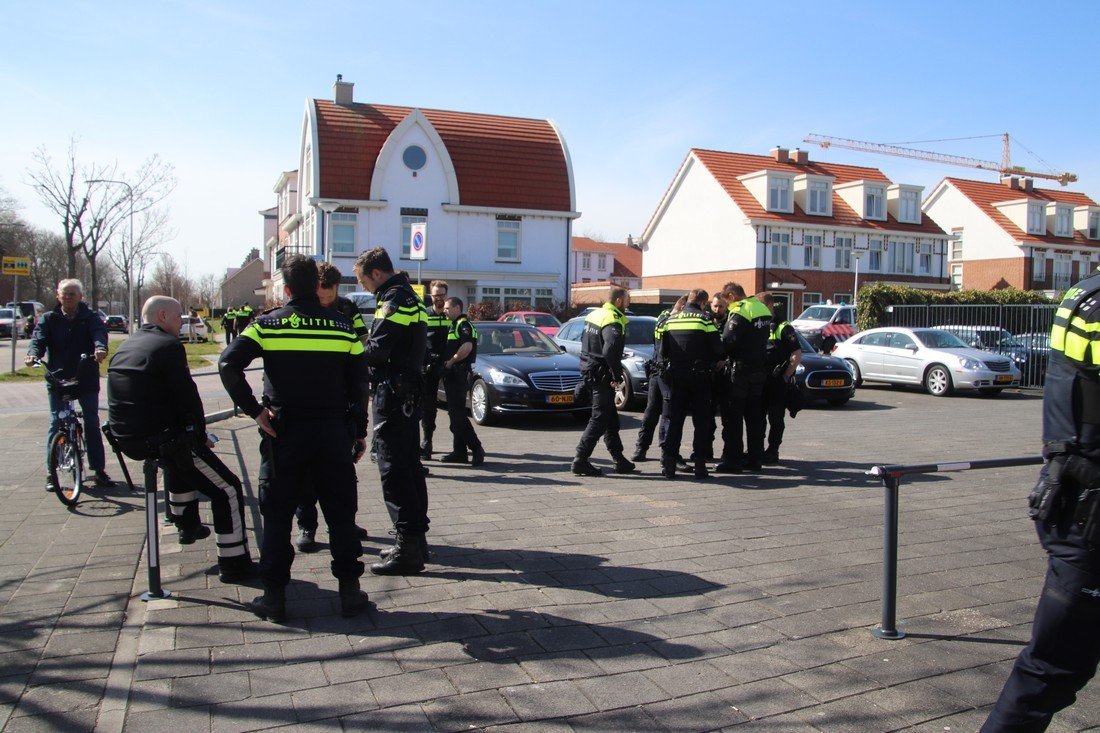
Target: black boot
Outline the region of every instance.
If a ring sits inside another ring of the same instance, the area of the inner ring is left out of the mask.
[[[420,448],[420,456],[422,460],[430,460],[433,450],[432,440],[430,435],[427,435],[423,441]]]
[[[763,454],[761,460],[761,464],[766,465],[774,465],[780,462],[778,450],[778,446],[774,447],[769,447]]]
[[[627,474],[632,473],[635,469],[635,464],[626,459],[625,455],[620,454],[620,455],[614,457],[615,467],[613,472],[620,474]]]
[[[419,535],[419,540],[418,542],[421,560],[425,564],[430,562],[432,556],[427,544],[426,535]],[[385,560],[393,553],[394,547],[392,547],[379,551],[379,557]]]
[[[708,479],[710,476],[706,462],[696,462],[694,469],[694,479],[701,480]]]
[[[669,479],[674,479],[676,475],[677,466],[675,461],[671,461],[666,459],[662,459],[662,466],[661,473],[664,478]]]
[[[472,449],[471,466],[476,467],[483,465],[485,460],[485,452],[482,446],[478,445]]]
[[[647,450],[643,449],[635,449],[631,459],[634,463],[645,462],[648,460],[647,455]]]
[[[227,584],[245,584],[258,575],[258,565],[247,555],[228,558],[219,558],[217,566],[220,583]]]
[[[372,564],[370,569],[373,574],[380,575],[411,575],[424,571],[424,564],[421,554],[421,540],[423,533],[415,534],[398,530],[395,537],[395,543],[389,555],[381,562]]]
[[[593,477],[602,475],[602,470],[596,466],[592,465],[588,459],[583,459],[577,458],[572,462],[571,469],[573,474],[581,476],[589,476]]]
[[[370,604],[368,595],[360,589],[359,579],[352,580],[339,580],[339,593],[342,617],[349,618],[356,616],[362,611],[368,608]]]
[[[469,462],[468,454],[455,451],[444,455],[440,458],[440,462],[446,463],[465,464]]]
[[[263,595],[255,598],[248,604],[251,611],[261,618],[276,623],[283,623],[286,619],[285,594],[285,588],[270,588],[265,586]]]
[[[315,540],[315,530],[310,530],[300,527],[298,536],[295,542],[295,545],[298,551],[306,553],[316,552],[319,548]]]

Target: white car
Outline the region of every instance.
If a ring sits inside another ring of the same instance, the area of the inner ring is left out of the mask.
[[[13,326],[14,327],[16,338],[24,338],[26,330],[26,320],[21,313],[17,312],[14,308],[9,307],[0,309],[0,339],[10,339],[12,335]]]
[[[877,328],[858,333],[852,338],[837,345],[831,355],[845,359],[852,368],[856,384],[866,381],[921,385],[933,396],[947,396],[957,389],[975,389],[984,394],[997,394],[1007,387],[1020,386],[1021,373],[1009,357],[971,348],[955,335],[947,331],[929,328]]]
[[[180,329],[179,336],[180,340],[190,340],[190,334],[193,329],[197,341],[205,342],[208,338],[208,327],[203,318],[195,315],[190,317],[185,317]]]

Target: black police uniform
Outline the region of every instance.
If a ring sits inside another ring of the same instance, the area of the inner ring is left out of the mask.
[[[468,452],[472,452],[474,464],[479,465],[484,461],[484,450],[467,414],[466,405],[466,397],[470,382],[471,368],[476,359],[477,351],[477,334],[472,324],[465,314],[460,314],[452,323],[448,333],[444,352],[445,360],[451,360],[463,345],[468,343],[473,346],[467,357],[448,368],[444,368],[443,377],[450,427],[453,437],[453,449],[451,454],[440,459],[447,462],[467,462]]]
[[[1100,272],[1071,287],[1056,312],[1043,400],[1043,451],[1047,461],[1029,501],[1040,541],[1048,555],[1047,577],[1034,617],[1031,641],[1020,654],[996,704],[981,731],[1045,731],[1054,713],[1072,704],[1080,690],[1095,673],[1100,659]]]
[[[720,337],[710,315],[689,302],[680,313],[670,317],[664,325],[662,336],[662,355],[668,362],[670,401],[670,415],[668,433],[662,450],[662,473],[669,478],[675,475],[684,423],[690,409],[694,430],[693,450],[696,477],[705,478],[707,473],[705,462],[710,451],[715,427],[711,397],[712,377],[716,363],[723,353]]]
[[[801,349],[795,329],[789,322],[784,321],[774,325],[769,336],[767,347],[767,362],[768,374],[764,389],[764,402],[768,425],[767,446],[762,460],[771,463],[778,462],[778,453],[785,430],[785,415],[788,403],[788,395],[792,385],[784,376],[793,355]]]
[[[422,371],[426,349],[426,311],[421,300],[412,289],[406,273],[396,273],[379,287],[376,294],[378,305],[365,348],[367,363],[373,368],[374,394],[372,410],[374,438],[383,495],[396,535],[394,548],[385,561],[371,566],[371,572],[378,574],[403,574],[421,572],[426,555],[425,534],[429,529],[427,488],[419,460],[419,404],[422,392]]]
[[[598,440],[602,437],[611,455],[616,462],[616,469],[626,472],[633,469],[633,464],[626,461],[619,432],[619,418],[614,403],[614,392],[610,382],[620,382],[626,378],[621,363],[625,342],[626,316],[613,304],[609,302],[591,312],[585,319],[581,340],[581,373],[592,394],[591,416],[577,446],[574,463],[574,472],[593,473],[588,462]]]
[[[244,370],[256,357],[264,360],[264,403],[276,416],[274,438],[261,431],[261,462],[259,476],[259,503],[265,526],[259,566],[264,587],[281,593],[289,581],[294,552],[290,537],[293,516],[306,488],[314,488],[329,529],[332,574],[341,582],[341,597],[347,584],[356,584],[364,569],[361,544],[356,533],[357,481],[353,459],[353,440],[365,438],[367,425],[362,405],[364,377],[363,344],[357,339],[351,323],[341,315],[321,306],[316,294],[292,297],[285,306],[271,311],[254,320],[222,354],[219,364],[222,382],[236,405],[254,419],[262,410],[244,376]]]
[[[120,450],[135,460],[158,459],[163,469],[170,518],[182,532],[194,534],[200,526],[196,492],[209,499],[213,516],[219,567],[227,577],[251,570],[252,566],[245,529],[242,485],[239,479],[206,445],[206,428],[202,402],[187,365],[185,350],[175,334],[170,334],[153,324],[146,323],[122,343],[110,362],[107,374],[109,429]]]
[[[636,462],[647,460],[646,453],[652,443],[654,432],[657,432],[658,446],[662,448],[666,440],[669,416],[669,393],[667,381],[665,377],[666,366],[661,349],[661,337],[664,325],[671,315],[671,310],[665,310],[659,314],[656,320],[654,334],[654,350],[652,359],[647,363],[646,368],[649,380],[647,391],[646,405],[632,460]]]
[[[432,441],[436,426],[438,394],[439,384],[443,374],[443,366],[448,334],[451,329],[451,320],[442,312],[437,313],[433,308],[428,308],[426,312],[427,344],[424,368],[424,384],[421,402],[421,423],[422,431],[421,458],[430,459],[433,448]]]
[[[226,345],[229,345],[235,339],[237,334],[236,321],[236,310],[232,308],[228,308],[222,318],[222,324],[224,328]]]
[[[312,535],[316,532],[318,525],[317,501],[315,492],[310,488],[303,488],[302,503],[298,506],[295,513],[299,530],[306,532],[309,536],[299,540],[299,549],[308,552],[317,547],[312,541]],[[338,295],[330,307],[348,319],[351,323],[356,337],[362,341],[369,334],[357,305],[351,300]],[[357,534],[362,540],[367,537],[366,530],[357,526]],[[363,407],[366,411],[366,400],[364,396]],[[364,391],[368,386],[364,384]]]
[[[764,449],[765,420],[763,394],[767,371],[766,352],[772,317],[770,310],[755,297],[750,296],[731,305],[722,338],[726,353],[729,384],[720,407],[723,424],[723,447],[720,464],[715,469],[721,472],[735,472],[743,468],[759,470]],[[747,449],[742,441],[747,436]]]

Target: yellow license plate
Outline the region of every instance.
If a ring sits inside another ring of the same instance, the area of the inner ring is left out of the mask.
[[[846,381],[842,379],[826,379],[822,381],[822,387],[843,387]]]
[[[557,394],[555,395],[550,395],[546,398],[549,404],[572,404],[574,400],[574,394]]]
[[[1013,377],[1010,375],[999,375],[995,377],[995,383],[1009,383],[1013,381]]]

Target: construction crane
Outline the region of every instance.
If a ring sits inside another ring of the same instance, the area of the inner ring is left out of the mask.
[[[1049,173],[1030,171],[1021,166],[1012,165],[1011,160],[1010,139],[1008,133],[1002,134],[1003,148],[1001,163],[997,162],[891,145],[842,138],[811,133],[804,138],[804,142],[816,144],[826,149],[833,146],[853,150],[936,162],[997,172],[1003,175],[1016,175],[1053,180],[1064,186],[1079,179],[1074,173]]]

